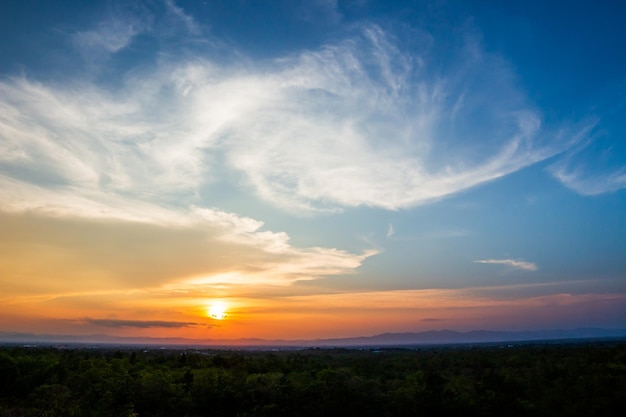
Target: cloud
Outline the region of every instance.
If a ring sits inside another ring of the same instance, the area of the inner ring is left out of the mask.
[[[359,336],[388,332],[409,332],[447,323],[457,330],[496,329],[517,326],[522,328],[563,327],[563,323],[575,328],[580,321],[595,326],[607,320],[616,328],[624,324],[620,322],[626,308],[626,296],[622,293],[598,291],[578,293],[579,288],[572,294],[570,284],[554,282],[552,288],[531,296],[521,286],[503,286],[497,295],[490,288],[458,289],[398,290],[366,292],[353,291],[331,294],[309,294],[296,296],[290,291],[288,296],[267,298],[255,293],[252,298],[242,297],[227,300],[233,308],[228,316],[232,319],[227,325],[212,327],[212,337],[217,338],[238,338],[243,337],[285,338],[286,333],[290,339],[341,336]],[[48,333],[55,329],[55,333],[74,334],[85,334],[87,321],[67,320],[68,311],[62,315],[48,314],[46,318],[32,316],[32,308],[15,311],[15,306],[1,303],[0,323],[5,331],[19,331],[29,327],[33,332]],[[186,328],[161,328],[159,337],[181,337],[206,338],[206,325],[214,324],[206,315],[206,293],[201,308],[204,319],[197,314],[181,316],[175,314],[159,322],[191,323]],[[137,314],[137,300],[129,299],[129,311],[119,311],[119,295],[105,300],[100,311],[87,313],[84,307],[72,317],[107,317],[112,305],[118,308],[119,317],[132,317],[128,314]],[[102,323],[118,327],[111,330],[111,334],[127,336],[149,335],[144,328],[136,327],[125,327],[114,319],[112,323]],[[168,310],[185,310],[182,303],[175,307],[171,303]],[[150,300],[151,309],[162,304],[157,300]],[[92,307],[91,298],[81,302]],[[69,300],[64,300],[62,304],[66,306]],[[301,325],[308,319],[309,325]],[[228,332],[229,327],[237,330]]]
[[[590,136],[588,140],[582,141],[580,145],[571,149],[559,160],[552,164],[548,169],[551,174],[568,188],[580,194],[589,196],[614,192],[626,187],[626,166],[623,162],[618,145],[611,143],[607,136],[597,133]]]
[[[127,327],[140,328],[180,328],[189,327],[204,326],[204,324],[189,322],[163,321],[122,320],[116,319],[95,319],[87,317],[80,320],[81,321],[88,324],[104,327],[117,328]]]
[[[490,264],[499,264],[506,265],[511,267],[529,271],[535,271],[538,269],[535,263],[520,260],[506,259],[488,259],[484,260],[478,260],[474,261],[475,263]]]
[[[3,182],[10,182],[12,199],[1,204],[26,205],[33,187],[45,188],[70,199],[80,198],[106,208],[109,203],[131,209],[136,204],[172,205],[201,203],[205,197],[200,190],[225,178],[244,178],[229,186],[244,187],[272,204],[295,213],[332,212],[349,207],[368,206],[394,210],[423,204],[495,179],[563,151],[577,136],[573,133],[559,137],[542,128],[539,116],[510,82],[511,74],[501,60],[474,47],[470,55],[461,48],[457,62],[442,73],[431,62],[432,47],[426,42],[415,50],[402,50],[387,33],[377,26],[365,24],[355,36],[320,48],[250,65],[246,59],[229,64],[200,57],[164,55],[156,68],[137,69],[125,75],[123,87],[117,90],[87,82],[44,84],[22,78],[0,80],[0,140]],[[84,48],[117,51],[125,47],[138,30],[131,24],[115,23],[124,29],[115,37],[103,27],[79,36]],[[172,3],[167,3],[172,14],[184,13]]]
[[[286,61],[290,66],[266,82],[276,81],[275,91],[283,91],[279,96],[264,94],[264,107],[249,107],[250,116],[232,130],[226,145],[230,164],[246,174],[249,183],[262,198],[290,210],[333,210],[364,205],[394,210],[423,204],[497,178],[558,153],[564,149],[564,141],[549,140],[550,133],[542,130],[538,114],[507,84],[510,77],[495,58],[483,53],[475,54],[471,62],[460,62],[451,75],[436,74],[422,62],[421,66],[400,50],[379,27],[367,26],[360,37],[315,51],[308,51]],[[478,142],[489,144],[480,153],[464,144]],[[478,73],[486,68],[492,69],[494,77],[484,81]],[[462,97],[465,105],[457,106]],[[486,95],[484,91],[501,92]]]
[[[166,0],[165,4],[168,14],[173,17],[184,25],[187,30],[190,34],[196,35],[200,34],[200,29],[197,23],[193,17],[185,13],[185,12],[181,7],[177,6],[173,0]]]
[[[253,219],[239,216],[216,209],[194,208],[194,213],[214,226],[218,226],[222,231],[220,238],[225,241],[262,249],[267,255],[265,260],[259,259],[255,264],[256,271],[250,271],[244,274],[239,273],[204,277],[199,280],[195,279],[190,283],[241,283],[258,284],[263,282],[275,285],[289,283],[299,280],[315,279],[321,276],[347,274],[353,273],[367,258],[380,253],[375,248],[356,254],[337,249],[320,247],[298,248],[289,245],[289,236],[282,232],[261,231],[263,223]]]
[[[586,175],[570,169],[563,165],[556,165],[552,167],[552,174],[567,187],[580,194],[590,196],[614,192],[626,188],[626,167],[614,171],[609,173],[604,173],[601,175]]]
[[[0,289],[0,318],[33,316],[63,319],[70,317],[87,317],[85,324],[115,328],[122,332],[155,327],[194,333],[200,332],[204,327],[192,324],[207,322],[206,305],[216,298],[227,299],[230,306],[238,306],[231,298],[243,295],[258,297],[275,294],[307,292],[306,286],[292,285],[297,282],[331,276],[353,274],[375,251],[352,252],[330,247],[299,247],[291,244],[286,233],[264,230],[263,222],[223,211],[207,209],[174,212],[187,222],[154,223],[154,218],[144,222],[103,217],[78,217],[80,206],[76,206],[72,215],[54,215],[32,211],[8,213],[0,211]],[[113,310],[119,317],[156,318],[160,321],[99,319],[109,316]],[[67,324],[76,332],[85,331],[77,322]]]
[[[106,20],[101,22],[95,29],[91,30],[76,32],[72,37],[74,44],[83,52],[90,55],[98,51],[109,53],[115,53],[127,47],[132,40],[137,34],[146,29],[143,22],[136,19],[127,16],[123,17],[111,17]]]
[[[390,238],[394,236],[395,232],[393,225],[390,223],[388,226],[387,232],[386,235],[387,238]]]
[[[298,302],[303,314],[315,314],[321,311],[327,311],[329,315],[336,315],[350,310],[363,314],[370,312],[374,315],[390,310],[399,310],[429,313],[420,316],[419,321],[445,320],[463,310],[468,311],[474,308],[501,308],[527,306],[526,307],[574,304],[587,301],[616,300],[623,304],[626,300],[625,294],[599,293],[574,294],[555,290],[567,288],[567,283],[554,283],[554,288],[537,296],[520,295],[520,287],[503,285],[501,294],[491,293],[486,297],[482,287],[459,289],[439,289],[397,290],[362,292],[358,291],[319,295],[314,294],[290,296],[269,300],[259,300],[258,304],[265,309],[288,313],[284,308],[290,305],[284,301]],[[411,315],[411,322],[415,319],[419,315]],[[255,303],[250,303],[252,310]]]
[[[98,294],[119,291],[158,292],[165,288],[169,293],[177,291],[201,291],[212,293],[217,289],[245,284],[255,288],[266,286],[288,286],[296,281],[317,279],[324,276],[353,274],[367,258],[379,252],[368,250],[358,253],[327,247],[299,247],[291,245],[287,233],[260,230],[262,222],[229,213],[204,209],[202,215],[182,212],[174,214],[185,220],[178,223],[161,224],[114,219],[78,217],[80,206],[76,206],[75,216],[54,216],[33,212],[7,214],[0,212],[0,247],[5,255],[0,261],[0,283],[6,296],[17,300],[43,296],[53,298],[76,294]],[[218,222],[210,217],[227,218],[229,222]],[[38,257],[31,256],[34,247],[37,251]]]
[[[622,121],[626,114],[624,105],[609,99],[604,106],[610,108],[603,111],[603,118],[591,118],[587,121],[585,131],[581,131],[582,135],[576,146],[573,146],[559,158],[550,165],[547,169],[553,176],[569,189],[582,195],[589,196],[611,193],[626,188],[626,163],[624,159],[626,148],[622,142],[615,138],[623,135],[622,128]]]
[[[183,8],[176,5],[175,0],[166,0],[157,2],[111,2],[108,6],[108,16],[99,22],[93,29],[79,30],[70,35],[71,41],[87,65],[88,72],[86,76],[100,75],[111,72],[111,68],[106,68],[110,57],[122,51],[128,52],[128,56],[132,56],[133,52],[129,47],[138,36],[150,37],[160,43],[166,43],[175,39],[183,42],[177,43],[180,53],[187,41],[194,42],[202,33],[202,29],[191,15],[187,14]],[[147,54],[151,47],[144,44],[142,48],[142,53]],[[151,52],[158,54],[160,49],[156,49]]]

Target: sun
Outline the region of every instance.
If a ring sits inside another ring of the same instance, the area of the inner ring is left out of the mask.
[[[225,303],[221,302],[214,302],[209,306],[208,313],[209,317],[210,317],[217,320],[222,320],[226,318],[227,316],[227,307]]]

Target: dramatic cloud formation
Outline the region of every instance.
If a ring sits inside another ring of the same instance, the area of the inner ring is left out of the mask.
[[[242,172],[257,196],[289,210],[332,210],[362,205],[394,209],[418,205],[499,177],[556,154],[585,135],[578,132],[555,134],[542,130],[540,119],[511,83],[507,68],[498,59],[473,47],[472,53],[442,74],[429,68],[427,46],[417,61],[399,49],[379,27],[368,25],[354,38],[316,50],[273,61],[257,69],[242,66],[222,67],[217,63],[200,59],[163,64],[156,70],[129,77],[122,91],[106,91],[95,85],[45,85],[17,77],[0,83],[0,133],[5,167],[2,185],[15,191],[9,204],[27,204],[29,188],[49,182],[61,196],[67,193],[101,203],[102,198],[158,202],[193,201],[201,186],[216,180],[218,165]],[[465,144],[483,136],[490,137],[480,158],[472,156]],[[489,67],[492,75],[488,80],[479,74]],[[107,42],[121,48],[125,41]]]

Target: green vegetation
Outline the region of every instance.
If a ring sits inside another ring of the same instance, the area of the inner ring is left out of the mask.
[[[30,348],[0,348],[0,417],[17,416],[107,416],[240,416],[430,416],[453,415],[476,416],[579,416],[612,415],[614,410],[626,409],[626,343],[597,343],[589,344],[517,346],[510,348],[489,347],[473,348],[433,348],[417,350],[387,349],[381,351],[337,349],[271,352],[211,351],[163,351]]]

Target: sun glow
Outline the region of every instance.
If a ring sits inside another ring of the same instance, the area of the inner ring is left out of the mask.
[[[210,317],[217,320],[222,320],[226,318],[227,316],[227,307],[225,303],[221,302],[214,302],[209,306],[208,313],[209,317]]]

